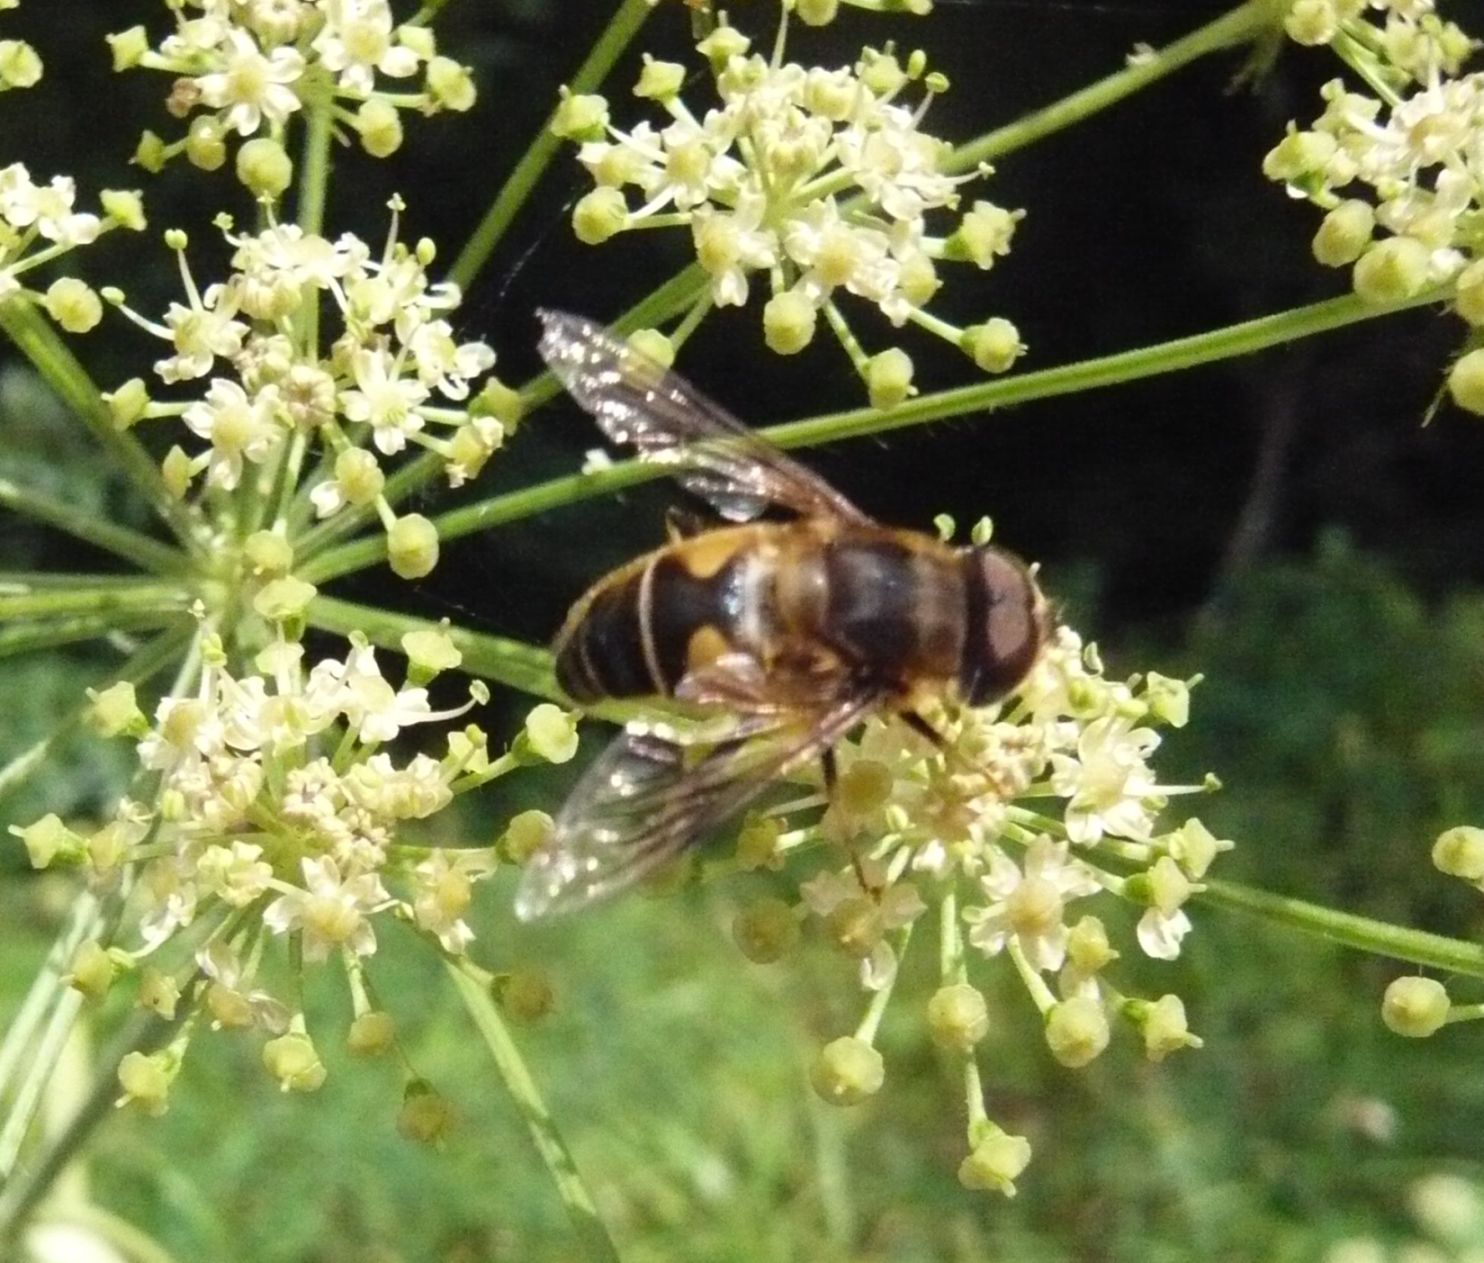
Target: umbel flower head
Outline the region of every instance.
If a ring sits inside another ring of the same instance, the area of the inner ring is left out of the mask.
[[[717,26],[696,45],[708,66],[718,103],[702,111],[681,100],[686,70],[678,64],[647,60],[634,92],[664,110],[665,118],[622,127],[611,122],[608,102],[597,96],[565,95],[552,127],[579,145],[578,158],[597,186],[577,203],[572,223],[580,240],[596,245],[625,230],[677,227],[688,232],[697,261],[710,279],[706,303],[737,307],[749,303],[760,279],[769,294],[761,313],[767,344],[781,354],[797,353],[812,341],[821,314],[845,348],[878,406],[891,406],[912,393],[912,363],[898,347],[870,356],[851,332],[840,303],[847,296],[874,305],[895,327],[911,322],[954,343],[988,372],[1005,372],[1024,350],[1014,326],[1002,318],[959,329],[926,310],[941,284],[940,263],[965,261],[986,270],[1009,250],[1020,215],[979,199],[963,210],[959,186],[988,170],[951,175],[946,144],[921,129],[931,99],[949,86],[919,52],[901,59],[891,46],[865,49],[854,65],[827,69],[783,60],[788,5],[771,59],[751,52],[749,39],[730,25]]]
[[[994,1021],[973,976],[988,965],[1006,962],[1020,980],[1052,1057],[1068,1067],[1086,1066],[1108,1046],[1115,1022],[1129,1027],[1153,1061],[1198,1044],[1177,995],[1141,999],[1116,983],[1118,903],[1138,909],[1133,948],[1156,960],[1173,960],[1193,926],[1184,908],[1219,853],[1231,847],[1194,818],[1167,824],[1161,820],[1172,797],[1215,787],[1163,784],[1149,765],[1163,727],[1185,725],[1191,683],[1151,673],[1121,681],[1106,677],[1095,648],[1062,626],[1016,693],[994,707],[932,710],[925,715],[943,740],[940,747],[890,716],[870,719],[859,736],[836,747],[840,779],[822,817],[804,814],[827,801],[823,794],[792,802],[749,820],[738,841],[737,863],[742,868],[779,867],[791,853],[825,850],[826,863],[799,884],[796,904],[770,897],[740,915],[737,939],[753,961],[777,960],[791,948],[802,923],[852,960],[869,1001],[858,1028],[822,1050],[811,1080],[824,1100],[847,1105],[877,1092],[889,1078],[873,1041],[918,924],[936,926],[942,983],[927,1005],[928,1030],[963,1073],[970,1108],[964,1184],[1009,1193],[1030,1156],[1027,1143],[996,1128],[987,1115],[973,1050]]]
[[[86,942],[71,963],[70,981],[82,993],[99,998],[126,975],[137,983],[138,1003],[170,1019],[187,1006],[182,1033],[164,1054],[129,1059],[119,1073],[126,1097],[158,1113],[198,1022],[263,1034],[263,1062],[287,1092],[316,1089],[326,1077],[297,998],[301,985],[269,962],[268,946],[289,942],[299,968],[337,964],[346,975],[355,1019],[346,1036],[354,1052],[380,1052],[393,1042],[391,1019],[373,1006],[365,972],[389,921],[402,921],[450,957],[464,957],[475,937],[466,918],[474,888],[498,867],[495,846],[453,849],[422,844],[406,836],[461,794],[531,763],[572,757],[572,746],[551,741],[554,707],[540,706],[509,751],[492,758],[484,732],[472,725],[448,731],[442,753],[398,757],[384,747],[412,728],[458,718],[489,694],[475,681],[463,706],[434,708],[427,685],[461,659],[444,632],[411,633],[404,644],[413,668],[400,688],[385,678],[372,648],[356,636],[346,657],[322,659],[306,670],[302,647],[285,632],[292,623],[278,580],[262,586],[254,605],[276,632],[248,676],[229,670],[221,641],[203,628],[201,682],[192,694],[166,696],[148,720],[127,683],[93,694],[90,720],[97,732],[136,741],[143,794],[121,800],[111,818],[87,835],[72,832],[54,814],[15,830],[34,867],[79,866],[95,889],[127,896],[125,927],[109,947]]]
[[[116,71],[146,68],[173,76],[167,108],[174,117],[191,120],[186,136],[170,143],[146,131],[135,156],[142,167],[156,171],[181,152],[196,166],[211,171],[226,162],[228,137],[282,136],[284,128],[312,102],[335,101],[340,124],[353,130],[366,153],[383,158],[399,149],[403,136],[399,111],[468,110],[476,95],[467,69],[437,52],[434,34],[426,24],[397,24],[389,0],[173,0],[167,3],[175,28],[154,46],[145,27],[138,25],[108,37]]]

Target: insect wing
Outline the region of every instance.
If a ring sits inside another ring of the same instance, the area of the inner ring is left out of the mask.
[[[674,477],[690,492],[708,501],[724,519],[740,522],[755,518],[769,503],[788,508],[804,516],[825,516],[863,525],[871,520],[819,477],[786,456],[678,376],[587,319],[566,313],[544,310],[538,313],[543,325],[539,351],[556,376],[613,442],[635,446],[644,459],[673,466]]]
[[[677,856],[703,832],[741,810],[773,780],[810,760],[835,743],[880,700],[872,694],[841,698],[825,711],[744,715],[722,736],[702,743],[663,724],[632,723],[613,740],[579,782],[560,812],[551,844],[531,857],[514,904],[519,919],[530,920],[583,906],[622,889]]]

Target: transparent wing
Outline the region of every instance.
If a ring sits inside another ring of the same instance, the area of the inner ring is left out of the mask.
[[[708,501],[724,519],[741,522],[755,517],[772,503],[806,516],[825,516],[866,525],[871,520],[823,480],[789,458],[683,380],[584,317],[542,309],[541,355],[570,394],[591,414],[611,441],[636,447],[643,458],[673,466],[673,475],[688,491]]]
[[[776,778],[822,754],[881,700],[872,693],[840,698],[821,711],[743,715],[725,735],[700,741],[663,724],[632,723],[615,738],[581,779],[560,812],[551,844],[532,858],[523,876],[515,905],[517,916],[526,921],[577,908],[619,891],[681,853],[704,832],[738,812]]]

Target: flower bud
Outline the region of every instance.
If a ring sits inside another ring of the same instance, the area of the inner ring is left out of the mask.
[[[58,861],[71,863],[80,860],[85,852],[85,843],[82,837],[66,827],[56,813],[50,813],[26,827],[11,826],[9,832],[20,838],[27,851],[30,864],[34,869],[41,870]]]
[[[111,987],[119,972],[118,963],[110,953],[95,941],[89,940],[79,946],[72,959],[66,983],[91,1001],[101,1000]]]
[[[1484,415],[1484,347],[1469,352],[1458,359],[1450,370],[1447,383],[1450,395],[1458,406],[1477,415]]]
[[[544,811],[532,809],[520,813],[512,818],[497,844],[501,853],[510,861],[518,865],[524,865],[531,856],[549,844],[554,835],[554,819]]]
[[[965,1189],[1000,1192],[1007,1196],[1014,1196],[1016,1192],[1014,1181],[1028,1165],[1032,1154],[1031,1146],[1025,1138],[997,1131],[976,1145],[973,1151],[962,1162],[958,1170],[958,1179]]]
[[[1275,181],[1294,182],[1321,171],[1337,152],[1338,144],[1334,136],[1326,132],[1293,130],[1289,132],[1264,158],[1262,168],[1265,175]]]
[[[945,257],[951,260],[972,262],[981,269],[986,270],[993,266],[996,258],[1008,254],[1016,227],[1024,212],[1007,210],[987,201],[976,201],[970,211],[965,214],[958,228],[945,242]]]
[[[983,995],[974,987],[962,983],[941,987],[930,999],[927,1008],[927,1022],[930,1036],[939,1047],[961,1053],[967,1053],[986,1036],[989,1028],[987,1006]]]
[[[347,1049],[352,1055],[360,1057],[373,1057],[382,1055],[392,1047],[395,1040],[395,1022],[390,1014],[381,1010],[370,1010],[358,1015],[352,1022],[348,1030],[346,1042]]]
[[[244,556],[256,575],[283,576],[292,568],[294,556],[292,544],[283,536],[271,530],[264,529],[255,532],[244,542]]]
[[[385,479],[374,455],[366,449],[353,447],[338,452],[335,463],[335,480],[346,501],[354,506],[363,507],[375,501],[382,491]]]
[[[1150,1061],[1160,1062],[1171,1053],[1185,1047],[1200,1048],[1204,1042],[1189,1032],[1183,1003],[1177,995],[1167,994],[1155,1002],[1139,1001],[1131,1002],[1131,1014],[1143,1036],[1146,1054]]]
[[[169,492],[177,498],[183,498],[189,490],[193,474],[190,458],[179,445],[173,445],[164,458],[161,466],[162,478]]]
[[[411,580],[425,578],[436,566],[439,555],[439,539],[435,525],[423,515],[414,513],[398,518],[387,532],[389,563],[393,572],[401,578]]]
[[[763,308],[763,326],[766,345],[777,354],[786,355],[796,354],[809,344],[813,337],[817,326],[817,309],[804,295],[792,290],[788,290],[772,295]]]
[[[472,417],[490,416],[498,420],[507,436],[515,432],[524,414],[525,406],[521,393],[495,378],[490,378],[485,383],[478,395],[471,401],[469,412]]]
[[[79,334],[91,331],[102,320],[103,306],[98,294],[84,282],[77,278],[63,277],[53,282],[45,293],[43,304],[50,317],[66,332]]]
[[[1008,371],[1028,348],[1021,340],[1017,327],[1010,321],[1001,317],[994,317],[986,322],[966,328],[960,340],[961,349],[985,372],[996,374]]]
[[[782,826],[776,817],[754,816],[746,820],[739,832],[736,847],[736,857],[739,867],[746,871],[753,871],[762,867],[776,868],[781,866],[782,856],[778,848],[778,842],[782,832]]]
[[[866,895],[847,897],[834,906],[825,918],[825,925],[833,943],[848,956],[862,958],[869,956],[883,937],[884,927],[879,907],[875,900]]]
[[[1218,854],[1233,848],[1235,844],[1231,841],[1216,839],[1198,818],[1191,818],[1166,840],[1171,857],[1191,879],[1198,880],[1205,875]]]
[[[456,1123],[456,1116],[451,1103],[423,1080],[414,1080],[407,1088],[397,1120],[397,1131],[406,1139],[419,1144],[438,1145],[445,1139]]]
[[[120,385],[116,391],[103,393],[102,397],[109,410],[111,420],[117,429],[125,431],[141,419],[149,403],[147,388],[142,378],[135,377],[128,380]]]
[[[839,0],[795,0],[795,12],[804,24],[814,26],[824,26],[833,21],[838,14]]]
[[[711,62],[714,69],[722,69],[732,58],[745,55],[750,45],[750,40],[735,28],[727,25],[719,25],[707,36],[695,45],[698,51]]]
[[[32,87],[42,78],[43,65],[40,57],[30,44],[21,40],[8,39],[0,41],[0,85],[6,88],[21,89]]]
[[[126,734],[142,736],[147,722],[137,703],[134,685],[127,681],[119,681],[101,691],[86,689],[90,704],[86,716],[86,722],[93,731],[102,737],[111,738]]]
[[[189,162],[200,170],[215,171],[224,165],[227,156],[226,131],[220,120],[212,115],[197,115],[188,128],[184,151]]]
[[[262,1063],[270,1074],[278,1080],[282,1091],[312,1092],[321,1087],[325,1080],[327,1072],[310,1037],[302,1027],[302,1019],[298,1019],[287,1034],[267,1042],[262,1049]]]
[[[626,342],[629,347],[657,365],[667,369],[673,365],[676,357],[676,349],[670,338],[657,329],[646,328],[637,330],[627,336]]]
[[[732,931],[735,942],[745,957],[754,963],[765,964],[775,962],[791,952],[800,937],[799,922],[792,907],[783,899],[769,896],[756,900],[738,913],[733,922]]]
[[[1088,976],[1095,975],[1120,955],[1111,947],[1105,927],[1099,918],[1085,914],[1069,931],[1067,945],[1067,958],[1073,967],[1081,973]]]
[[[148,129],[142,133],[131,160],[142,169],[152,174],[158,174],[163,168],[167,159],[165,142],[156,134]]]
[[[1336,267],[1347,266],[1359,259],[1371,242],[1375,225],[1375,213],[1369,204],[1356,198],[1341,203],[1325,216],[1312,242],[1312,251],[1316,260],[1325,266]]]
[[[1106,1049],[1110,1036],[1108,1021],[1100,1003],[1090,997],[1074,997],[1054,1005],[1046,1015],[1045,1036],[1049,1048],[1057,1061],[1068,1068],[1082,1068],[1098,1057]]]
[[[942,286],[933,260],[923,252],[911,255],[902,262],[899,274],[899,287],[909,303],[919,308],[927,305]]]
[[[152,966],[144,969],[141,973],[138,990],[138,1002],[141,1007],[152,1011],[167,1020],[173,1020],[180,997],[180,987],[173,977]]]
[[[253,1025],[254,1016],[250,1001],[242,993],[213,980],[208,986],[205,997],[206,1007],[215,1025],[225,1029],[247,1029]]]
[[[913,365],[907,353],[899,348],[889,348],[872,357],[867,363],[865,376],[871,406],[880,410],[888,410],[898,405],[914,393],[912,385]]]
[[[522,967],[497,976],[493,985],[494,997],[508,1017],[517,1024],[526,1025],[535,1024],[551,1012],[555,1002],[555,993],[549,977],[543,970],[533,967]]]
[[[1457,276],[1454,304],[1459,315],[1471,325],[1476,327],[1484,325],[1484,258],[1469,265]]]
[[[846,1106],[857,1104],[875,1094],[884,1083],[884,1062],[879,1052],[864,1040],[852,1036],[836,1039],[821,1049],[813,1064],[810,1074],[811,1085],[820,1098],[831,1104]]]
[[[1383,997],[1382,1018],[1387,1027],[1397,1034],[1412,1038],[1424,1038],[1432,1035],[1446,1023],[1450,1007],[1450,999],[1443,985],[1434,979],[1412,975],[1398,977],[1387,987]]]
[[[116,73],[134,68],[149,50],[150,46],[145,26],[137,25],[120,32],[106,35],[105,39],[112,53],[112,68]]]
[[[1284,20],[1284,28],[1289,37],[1301,45],[1314,46],[1329,44],[1339,31],[1339,15],[1332,0],[1295,0]]]
[[[147,225],[141,194],[136,190],[104,189],[100,194],[100,204],[106,216],[130,231],[142,231]]]
[[[253,599],[253,608],[263,618],[274,623],[286,623],[302,618],[309,604],[317,594],[315,586],[293,575],[269,581]]]
[[[577,715],[551,703],[542,703],[533,708],[526,718],[523,736],[529,751],[549,763],[560,764],[569,761],[578,749]]]
[[[385,158],[396,152],[402,145],[404,134],[400,114],[396,107],[381,98],[372,97],[361,104],[356,113],[355,126],[362,148],[369,155],[376,158]]]
[[[625,228],[628,216],[626,201],[620,189],[605,186],[596,188],[578,200],[573,211],[572,221],[574,233],[583,244],[594,245],[601,244]]]
[[[462,663],[462,655],[452,640],[446,624],[434,629],[423,629],[405,633],[400,642],[409,662],[411,673],[418,676],[417,684],[422,684],[444,671],[457,668]]]
[[[474,106],[477,96],[471,72],[468,68],[450,58],[441,55],[432,58],[427,62],[426,85],[429,96],[437,107],[457,112],[465,112]]]
[[[1431,854],[1433,864],[1439,871],[1472,883],[1484,882],[1484,829],[1470,826],[1456,826],[1441,833],[1434,843]]]
[[[1419,240],[1405,236],[1389,237],[1371,245],[1355,264],[1352,276],[1354,292],[1366,302],[1383,305],[1404,301],[1421,293],[1428,281],[1430,252]]]
[[[294,173],[293,163],[284,147],[277,141],[267,137],[255,137],[242,144],[237,151],[235,169],[238,180],[259,200],[276,201],[291,185]]]
[[[864,50],[858,72],[861,82],[877,96],[888,96],[898,91],[906,84],[908,76],[893,53],[868,48]]]
[[[561,99],[550,123],[550,131],[559,138],[579,142],[603,139],[609,119],[607,101],[599,94],[573,94],[563,87]]]
[[[655,59],[646,53],[643,59],[644,64],[638,81],[633,91],[635,96],[660,102],[672,100],[680,91],[685,79],[685,68],[683,64]]]
[[[122,1103],[136,1105],[150,1115],[158,1117],[168,1110],[168,1093],[178,1068],[177,1060],[167,1052],[145,1053],[133,1051],[124,1056],[118,1067],[117,1076],[124,1093]]]

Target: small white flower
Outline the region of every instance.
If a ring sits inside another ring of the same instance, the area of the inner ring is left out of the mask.
[[[263,911],[263,922],[271,932],[283,934],[295,929],[302,931],[305,961],[320,963],[334,950],[343,947],[360,957],[372,954],[376,949],[376,938],[369,918],[391,902],[378,874],[366,873],[343,880],[336,862],[328,857],[303,859],[304,888],[291,888]]]
[[[218,378],[211,382],[205,399],[189,406],[181,418],[194,433],[211,442],[213,450],[208,476],[210,483],[226,490],[234,489],[239,483],[244,459],[260,465],[275,451],[283,432],[275,418],[277,394],[273,387],[266,387],[251,399],[237,382]]]
[[[991,902],[986,906],[965,908],[964,918],[971,926],[969,940],[987,955],[997,955],[1013,937],[1032,966],[1042,972],[1059,970],[1064,962],[1068,932],[1064,912],[1068,900],[1097,893],[1102,888],[1087,866],[1068,858],[1069,846],[1043,835],[1030,844],[1022,868],[996,848],[991,848],[988,871],[980,880],[980,887]]]
[[[417,73],[419,59],[415,51],[393,40],[393,19],[387,0],[323,0],[324,26],[311,45],[325,68],[338,75],[338,85],[349,92],[368,93],[374,89],[374,73],[378,71],[394,78],[404,78]]]
[[[303,75],[305,64],[302,54],[290,47],[278,46],[265,56],[252,34],[239,27],[231,27],[222,43],[223,69],[200,76],[196,81],[202,102],[212,108],[224,110],[224,124],[244,136],[253,134],[265,120],[272,125],[284,124],[290,114],[301,107],[301,101],[292,87]]]
[[[1077,743],[1077,756],[1052,755],[1052,785],[1057,793],[1070,799],[1064,816],[1068,835],[1074,842],[1086,844],[1097,841],[1105,834],[1134,839],[1148,838],[1156,810],[1162,803],[1154,777],[1144,759],[1159,745],[1159,736],[1150,728],[1133,728],[1128,720],[1112,715],[1092,721],[1082,732]]]
[[[386,456],[404,450],[408,435],[419,432],[426,422],[418,409],[427,399],[430,390],[416,379],[401,376],[399,361],[387,352],[364,349],[353,354],[351,368],[357,388],[342,392],[340,399],[344,414],[351,422],[366,422],[372,426],[374,445]]]

